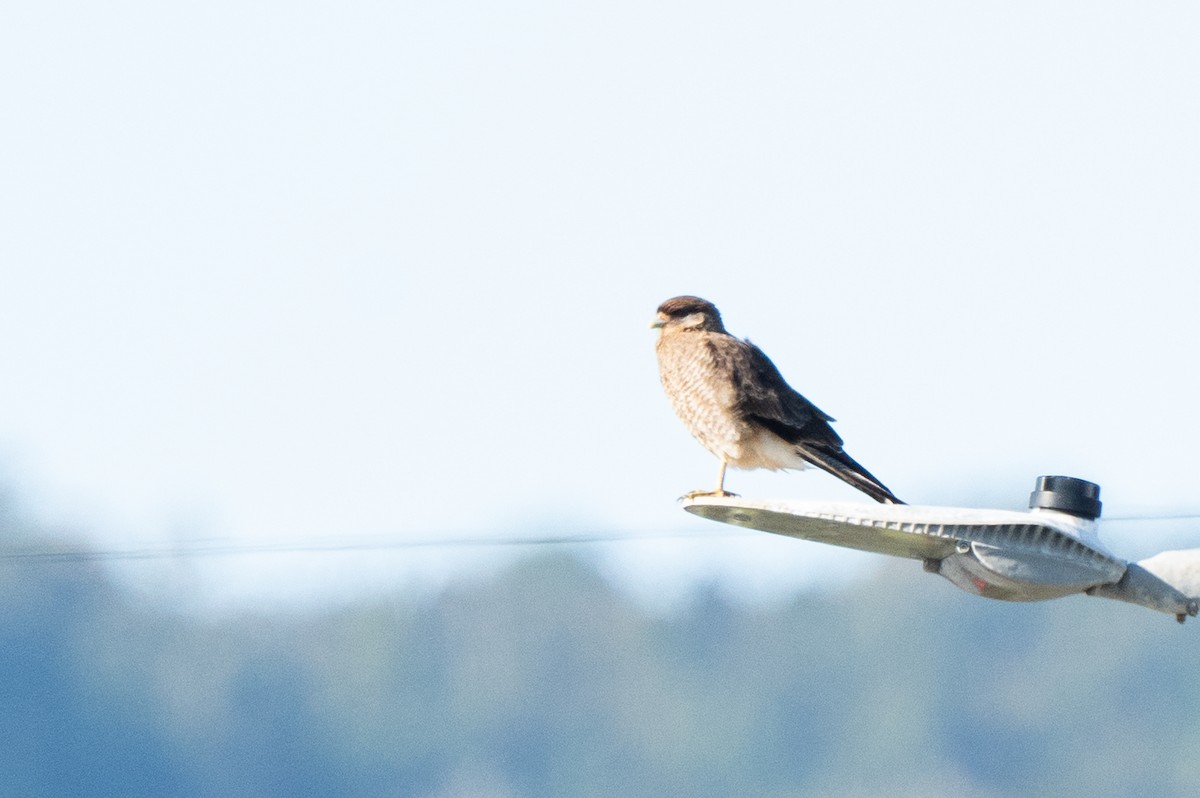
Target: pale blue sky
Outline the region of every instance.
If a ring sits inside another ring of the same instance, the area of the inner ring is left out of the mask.
[[[908,502],[1022,507],[1037,474],[1068,473],[1101,482],[1107,511],[1200,509],[1195,467],[1200,226],[1200,7],[1193,2],[989,3],[483,3],[19,3],[0,32],[0,78],[6,115],[0,126],[0,463],[31,511],[84,530],[103,544],[203,537],[257,542],[555,529],[697,529],[673,498],[714,480],[716,463],[676,422],[658,386],[649,321],[661,299],[692,292],[717,302],[731,331],[761,344],[796,388],[836,418],[848,450]],[[715,570],[747,586],[862,558],[787,541],[688,541],[628,546],[611,560],[643,581]],[[289,592],[348,581],[390,584],[408,572],[490,553],[234,558],[195,564],[200,583]],[[728,487],[746,495],[844,499],[854,495],[825,474],[732,474]]]

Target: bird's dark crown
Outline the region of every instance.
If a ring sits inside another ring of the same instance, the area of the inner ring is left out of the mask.
[[[685,295],[672,298],[665,301],[658,307],[658,314],[670,320],[679,321],[695,316],[701,317],[703,323],[688,325],[714,330],[723,330],[723,326],[720,313],[713,303],[698,297]]]

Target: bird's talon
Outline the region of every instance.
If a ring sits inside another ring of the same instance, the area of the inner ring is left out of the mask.
[[[700,497],[738,498],[739,494],[734,493],[723,490],[712,491],[696,490],[679,497],[678,501],[691,500]]]

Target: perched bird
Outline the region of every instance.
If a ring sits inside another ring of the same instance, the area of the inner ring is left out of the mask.
[[[679,296],[661,303],[652,326],[660,331],[656,346],[661,381],[673,407],[692,435],[721,461],[717,485],[713,492],[697,491],[687,495],[731,495],[723,489],[726,466],[744,469],[803,469],[810,463],[836,476],[879,502],[901,504],[888,488],[842,450],[843,441],[828,423],[834,420],[789,386],[771,360],[756,345],[728,334],[714,304],[694,296]]]

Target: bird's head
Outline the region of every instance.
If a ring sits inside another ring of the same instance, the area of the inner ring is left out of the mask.
[[[650,326],[660,330],[663,334],[686,331],[698,331],[725,332],[720,313],[711,302],[695,296],[679,296],[665,301],[658,307],[656,319]]]

